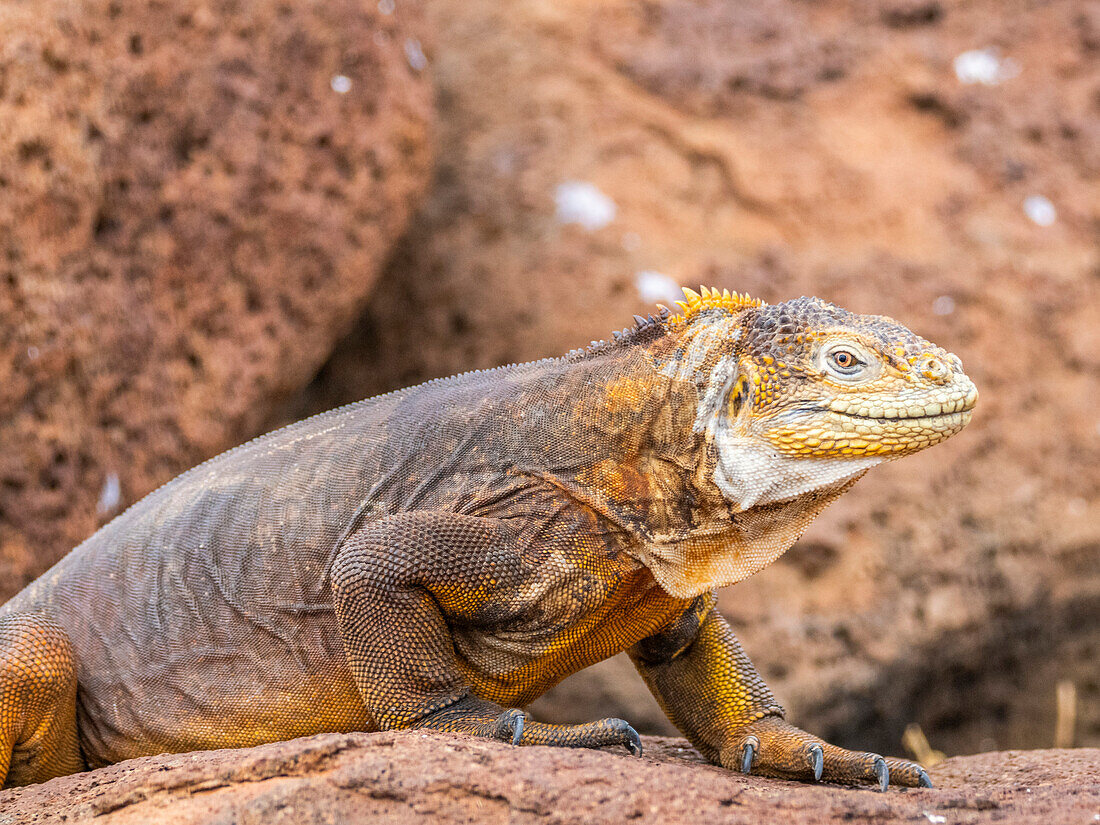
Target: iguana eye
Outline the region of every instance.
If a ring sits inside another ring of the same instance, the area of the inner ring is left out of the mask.
[[[845,377],[852,377],[858,375],[865,364],[856,354],[849,350],[845,349],[837,349],[829,352],[828,359],[833,371]]]
[[[855,355],[845,350],[841,350],[831,353],[832,362],[839,368],[843,370],[851,369],[857,365],[858,361]]]
[[[850,341],[840,341],[827,346],[818,352],[818,362],[822,370],[836,379],[846,382],[863,382],[874,378],[880,371],[880,361],[864,348]]]

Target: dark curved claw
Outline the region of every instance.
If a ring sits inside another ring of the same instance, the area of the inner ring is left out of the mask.
[[[632,755],[640,757],[643,751],[642,743],[639,735],[631,725],[627,724],[624,731],[628,740],[624,743]]]
[[[879,791],[884,792],[888,789],[890,776],[889,769],[884,759],[880,756],[876,756],[873,765],[873,770],[878,780],[879,786]]]
[[[526,715],[521,709],[511,709],[503,712],[496,720],[493,737],[503,741],[509,741],[514,745],[519,745],[523,734]]]
[[[823,750],[820,745],[816,744],[810,748],[810,759],[814,781],[820,781],[823,771]]]
[[[918,775],[920,787],[928,788],[932,788],[933,785],[927,773],[921,768]]]
[[[741,772],[747,775],[751,775],[751,769],[754,758],[755,752],[759,745],[758,741],[754,736],[747,740],[743,746],[743,751],[741,765]]]

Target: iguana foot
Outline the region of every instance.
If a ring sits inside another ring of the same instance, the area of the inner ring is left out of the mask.
[[[518,709],[503,710],[499,705],[470,697],[466,697],[453,705],[435,713],[420,722],[418,726],[482,736],[508,742],[514,745],[541,745],[561,747],[597,748],[621,744],[638,757],[642,752],[642,744],[638,733],[623,719],[609,718],[578,725],[559,725],[532,721],[529,715]]]
[[[557,725],[524,720],[522,713],[510,739],[513,745],[545,745],[550,746],[596,748],[614,745],[624,745],[635,757],[642,754],[642,744],[638,734],[629,723],[617,718],[607,718],[579,725]],[[518,711],[507,711],[502,717],[509,715]]]
[[[931,787],[931,781],[922,767],[910,761],[851,751],[828,744],[774,716],[769,716],[747,725],[739,738],[722,750],[720,761],[727,768],[782,778],[845,783],[873,782],[884,792],[890,784],[909,787]]]

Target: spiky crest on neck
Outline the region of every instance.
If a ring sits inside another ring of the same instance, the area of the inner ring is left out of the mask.
[[[749,308],[766,306],[766,302],[760,299],[753,298],[746,293],[731,292],[727,289],[721,290],[701,286],[698,293],[687,287],[682,287],[686,300],[676,302],[682,313],[668,318],[669,325],[678,325],[686,323],[701,312],[712,309],[721,309],[733,313]]]
[[[657,304],[659,314],[645,317],[634,315],[634,325],[612,333],[612,340],[593,341],[586,347],[572,350],[565,357],[571,361],[591,355],[605,352],[612,347],[649,342],[658,335],[680,329],[700,313],[713,309],[724,310],[732,314],[745,309],[766,306],[766,302],[743,293],[700,286],[699,293],[687,287],[681,287],[686,300],[675,302],[680,309],[679,314],[674,314],[664,304]]]

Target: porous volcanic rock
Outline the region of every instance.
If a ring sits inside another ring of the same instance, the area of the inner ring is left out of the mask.
[[[269,422],[272,405],[307,382],[360,309],[430,175],[431,85],[423,69],[423,19],[411,3],[384,10],[355,0],[305,4],[275,0],[138,2],[38,0],[0,3],[0,458],[0,600],[5,599],[128,503],[199,460],[252,436]]]
[[[906,723],[920,722],[935,746],[953,753],[1053,743],[1056,683],[1076,686],[1077,742],[1100,745],[1100,442],[1096,413],[1100,355],[1100,20],[1095,3],[982,0],[967,4],[910,0],[728,3],[721,0],[567,3],[440,0],[427,8],[438,37],[439,159],[433,194],[385,273],[362,321],[290,416],[457,371],[558,354],[609,334],[671,297],[661,284],[712,285],[750,292],[772,302],[811,293],[858,311],[890,315],[960,355],[982,394],[969,430],[923,454],[877,469],[825,514],[783,561],[720,597],[746,646],[797,723],[853,747],[897,750]],[[541,717],[568,721],[618,714],[659,731],[661,716],[627,663],[618,659],[566,683],[535,707]]]
[[[770,821],[820,825],[854,821],[984,823],[1090,823],[1100,803],[1100,750],[1000,752],[951,759],[931,771],[935,789],[876,791],[870,789],[796,783],[743,775],[705,764],[684,740],[645,738],[646,755],[637,760],[623,753],[531,747],[517,749],[503,743],[416,731],[403,733],[329,734],[253,748],[148,757],[0,794],[0,823],[93,822],[114,825],[155,821],[167,825],[218,822],[253,823],[411,822],[456,823],[685,823],[754,823]]]

